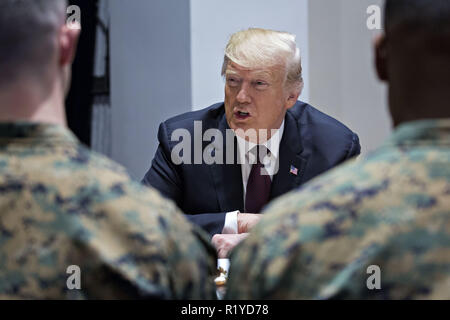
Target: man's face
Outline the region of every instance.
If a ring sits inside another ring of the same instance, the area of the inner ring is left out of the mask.
[[[266,137],[270,139],[270,129],[278,129],[281,125],[287,110],[295,104],[297,97],[291,99],[289,92],[284,87],[284,70],[280,67],[253,69],[244,68],[230,61],[225,74],[226,79],[225,92],[225,109],[227,121],[230,128],[234,130],[241,129],[243,130],[254,129],[258,132],[261,129],[269,130]]]

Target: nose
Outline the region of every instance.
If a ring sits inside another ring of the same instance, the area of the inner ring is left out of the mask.
[[[238,102],[242,104],[251,102],[251,100],[250,96],[248,92],[248,88],[246,84],[244,83],[243,83],[240,89],[236,98]]]

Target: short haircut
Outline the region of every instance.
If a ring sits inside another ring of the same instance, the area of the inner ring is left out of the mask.
[[[421,31],[432,34],[439,35],[450,34],[450,0],[386,0],[385,5],[385,30],[387,35],[395,31],[401,30],[399,31],[414,32]]]
[[[37,76],[43,72],[48,65],[52,53],[55,47],[55,41],[58,30],[64,22],[67,0],[0,0],[0,86],[15,80],[23,75]]]
[[[301,90],[303,83],[300,51],[295,42],[295,35],[285,32],[276,31],[256,28],[250,28],[250,29],[238,32],[232,35],[226,47],[222,69],[222,76],[224,76],[229,63],[231,61],[245,68],[255,68],[281,66],[286,70],[285,84],[289,86],[294,86]]]

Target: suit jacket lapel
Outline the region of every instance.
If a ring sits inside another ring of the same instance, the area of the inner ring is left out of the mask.
[[[241,167],[237,160],[238,158],[238,151],[237,142],[235,136],[233,135],[234,158],[232,164],[226,164],[226,151],[225,149],[227,136],[226,131],[229,127],[224,114],[219,119],[218,127],[223,136],[223,145],[215,145],[216,153],[219,148],[222,148],[224,164],[217,164],[209,165],[214,182],[221,212],[227,212],[237,210],[244,212],[244,206],[243,191]]]
[[[301,156],[303,150],[300,133],[297,122],[291,114],[287,111],[285,119],[285,127],[282,139],[280,143],[279,158],[279,168],[278,172],[273,178],[271,189],[271,200],[300,186],[307,160]],[[224,113],[218,120],[218,127],[224,138],[221,145],[215,144],[216,151],[221,147],[223,152],[224,164],[217,164],[209,165],[211,174],[215,185],[220,211],[225,212],[236,210],[244,211],[244,205],[242,179],[241,166],[237,160],[239,156],[236,138],[233,136],[234,159],[233,164],[226,164],[226,154],[225,150],[226,142],[226,131],[229,127]],[[291,166],[298,169],[297,175],[291,173]]]
[[[285,119],[285,127],[282,139],[280,143],[279,160],[279,169],[277,174],[273,178],[270,199],[273,199],[299,186],[306,166],[307,160],[301,157],[301,153],[303,149],[301,142],[300,131],[297,122],[291,114],[287,111]],[[297,169],[297,175],[291,172],[291,165],[294,170]]]

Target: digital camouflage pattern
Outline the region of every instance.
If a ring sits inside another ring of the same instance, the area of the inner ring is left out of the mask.
[[[227,298],[232,299],[450,299],[450,120],[410,122],[399,127],[387,143],[365,159],[345,164],[312,181],[302,188],[284,196],[268,207],[263,217],[250,236],[232,253]],[[374,285],[373,271],[367,272],[370,265],[380,266],[381,289],[368,290],[367,283]]]
[[[23,124],[0,124],[0,299],[92,299],[151,298],[174,299],[202,299],[215,297],[213,280],[216,262],[215,250],[210,246],[207,236],[187,222],[172,202],[164,199],[156,192],[131,181],[123,168],[109,160],[88,150],[67,130],[59,126]],[[81,270],[81,290],[68,290],[66,283],[71,274],[65,272],[70,265],[78,265]]]

